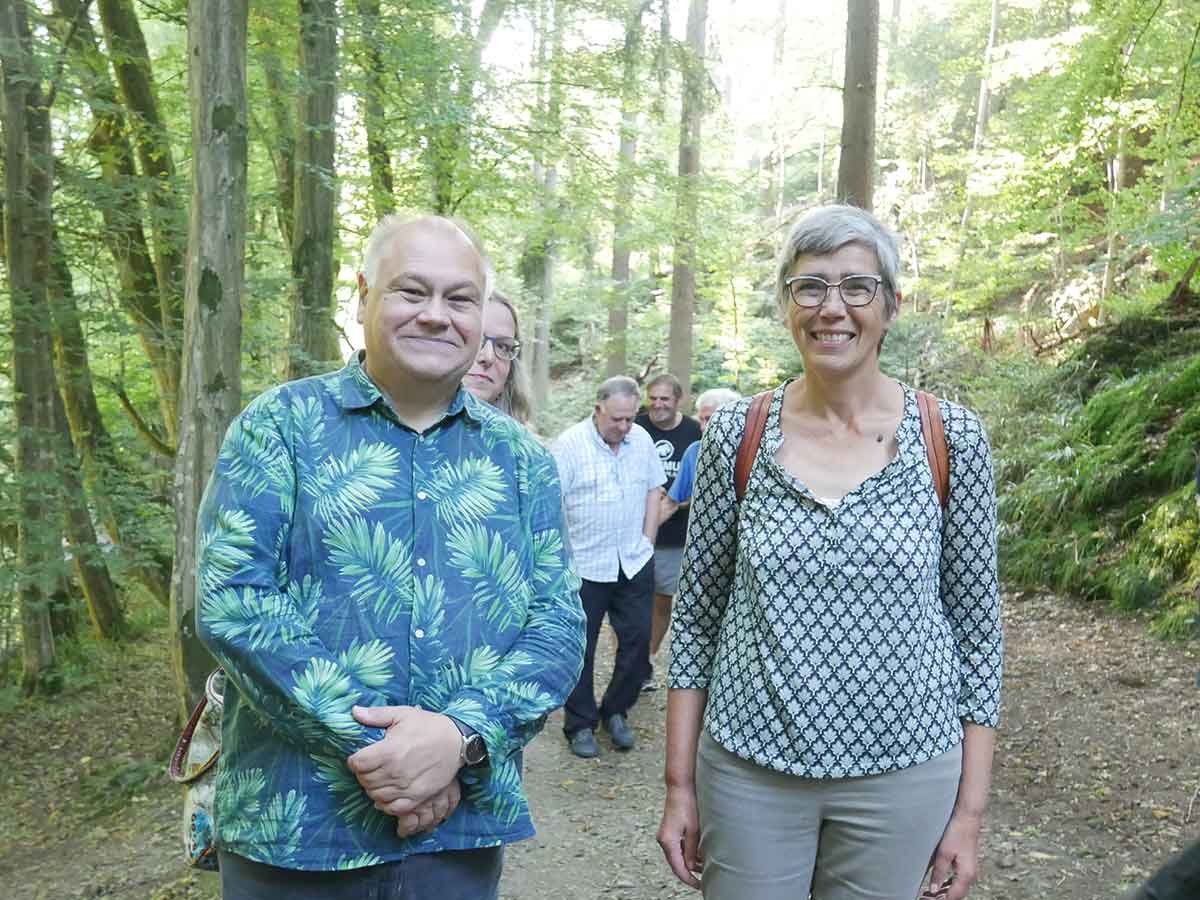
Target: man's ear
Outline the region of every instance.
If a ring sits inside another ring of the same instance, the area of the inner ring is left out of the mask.
[[[356,316],[356,321],[361,324],[364,319],[364,312],[367,301],[368,288],[363,273],[359,272],[357,276],[357,281],[359,292],[359,301]]]

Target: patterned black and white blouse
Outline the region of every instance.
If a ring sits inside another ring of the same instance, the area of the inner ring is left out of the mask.
[[[737,755],[774,770],[807,777],[846,777],[885,772],[916,765],[949,750],[962,740],[962,721],[997,725],[1002,668],[1002,637],[996,561],[996,508],[990,449],[982,423],[970,410],[941,399],[949,452],[951,491],[944,523],[928,464],[915,393],[905,385],[905,411],[896,435],[899,449],[895,458],[830,508],[775,460],[783,440],[780,418],[784,388],[777,388],[740,511],[734,494],[733,469],[750,402],[748,398],[715,412],[703,439],[680,583],[674,606],[670,687],[708,689],[705,728],[716,741]]]

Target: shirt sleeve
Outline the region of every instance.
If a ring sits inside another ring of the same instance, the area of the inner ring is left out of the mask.
[[[682,457],[677,475],[668,492],[668,496],[674,501],[681,504],[689,500],[692,495],[696,464],[700,447],[700,441],[696,441],[689,446]]]
[[[320,588],[287,582],[282,554],[291,528],[296,482],[295,461],[271,412],[271,395],[265,395],[238,417],[229,427],[198,512],[198,527],[196,624],[199,636],[224,669],[241,697],[280,737],[311,752],[345,757],[384,737],[384,730],[364,727],[353,720],[351,706],[386,704],[386,696],[360,682],[346,653],[334,655],[314,632]]]
[[[997,569],[997,531],[996,502],[991,452],[983,425],[973,413],[955,405],[943,403],[950,467],[950,496],[944,526],[940,573],[941,599],[959,649],[961,684],[957,709],[959,717],[972,723],[993,727],[998,724],[1003,661],[1001,607]]]
[[[528,506],[531,564],[531,596],[521,634],[490,670],[456,692],[443,712],[463,722],[483,736],[493,768],[506,762],[541,730],[546,716],[563,703],[578,681],[582,669],[585,639],[585,619],[579,594],[580,582],[564,538],[559,483],[554,461],[547,452],[538,447],[528,480],[533,496]]]
[[[734,461],[744,427],[748,402],[727,406],[714,413],[700,445],[687,537],[683,554],[679,586],[673,605],[672,657],[669,680],[669,687],[707,689],[711,676],[727,601],[733,587],[736,568],[738,511],[733,482]]]

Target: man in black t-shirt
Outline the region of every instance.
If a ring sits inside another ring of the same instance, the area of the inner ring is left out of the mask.
[[[635,419],[651,436],[667,476],[667,483],[662,487],[669,489],[679,469],[680,462],[687,448],[700,438],[701,430],[697,421],[682,414],[679,409],[683,393],[682,385],[674,375],[663,373],[653,378],[646,386],[646,409]],[[651,659],[657,653],[669,626],[672,601],[678,582],[688,519],[688,507],[682,507],[660,526],[655,546],[655,590],[652,620],[650,651]],[[656,686],[653,681],[653,667],[648,660],[647,677],[642,690],[654,690]]]

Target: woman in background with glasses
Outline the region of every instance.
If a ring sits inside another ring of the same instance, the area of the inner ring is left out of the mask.
[[[950,486],[945,510],[934,488],[915,390],[882,373],[878,356],[899,309],[897,245],[888,230],[863,210],[839,206],[813,210],[791,229],[777,269],[777,294],[792,339],[803,357],[804,375],[775,388],[743,498],[735,496],[734,468],[752,398],[724,406],[713,415],[702,442],[676,607],[667,718],[666,802],[658,839],[675,874],[710,900],[831,900],[908,900],[918,895],[930,864],[929,894],[949,900],[963,898],[976,876],[978,839],[990,778],[994,726],[998,719],[1002,648],[996,557],[995,500],[989,444],[978,417],[957,404],[938,400],[948,445]]]
[[[529,380],[520,355],[522,345],[516,309],[509,299],[497,291],[493,293],[483,312],[483,341],[474,364],[463,380],[464,387],[478,398],[497,407],[525,425],[529,425],[532,417]]]

